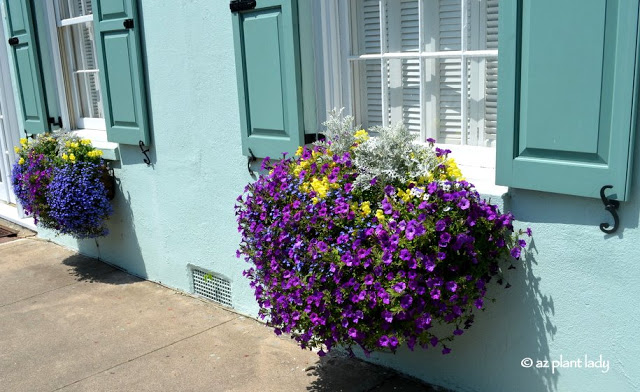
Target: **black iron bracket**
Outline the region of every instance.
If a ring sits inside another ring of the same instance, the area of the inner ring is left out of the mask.
[[[143,160],[147,165],[148,166],[152,165],[149,157],[147,153],[150,151],[149,148],[144,149],[146,147],[143,141],[141,139],[139,142],[139,146],[142,153],[145,157]]]
[[[230,5],[230,9],[232,13],[254,9],[255,9],[256,5],[256,1],[254,0],[231,0]]]
[[[250,148],[248,148],[248,153],[249,151],[250,156],[248,156],[247,167],[249,173],[252,177],[255,174],[251,167],[251,164],[256,161],[257,161],[257,158],[256,157]]]
[[[19,38],[15,37],[13,37],[8,40],[9,45],[13,46],[19,44]]]
[[[613,228],[609,229],[610,225],[607,223],[601,223],[599,227],[603,232],[607,234],[611,234],[618,230],[619,222],[619,217],[617,213],[620,204],[619,201],[607,198],[605,195],[605,190],[613,188],[613,185],[606,185],[601,188],[600,192],[600,196],[602,201],[605,206],[605,210],[609,211],[613,217],[614,221]]]
[[[125,19],[123,22],[123,27],[127,29],[132,29],[134,26],[134,20],[132,19]]]

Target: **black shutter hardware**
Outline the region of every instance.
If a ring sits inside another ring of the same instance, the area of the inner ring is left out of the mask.
[[[19,44],[19,39],[17,37],[13,37],[8,40],[9,45],[13,46]]]
[[[125,19],[123,23],[124,28],[129,29],[133,28],[134,27],[134,23],[133,19]]]
[[[250,10],[255,8],[256,6],[256,1],[254,0],[232,0],[230,3],[230,8],[231,12],[235,13],[236,12]]]
[[[48,117],[48,124],[60,127],[61,129],[63,125],[62,122],[62,121],[60,116],[57,117],[57,123],[55,117]]]

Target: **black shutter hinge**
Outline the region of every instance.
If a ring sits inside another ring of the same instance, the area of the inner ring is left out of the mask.
[[[63,126],[62,121],[60,116],[57,117],[57,123],[55,117],[48,117],[48,124],[62,128]]]
[[[133,28],[134,26],[134,20],[132,19],[125,19],[123,23],[124,28],[129,29]]]
[[[255,9],[256,5],[256,1],[254,0],[231,0],[230,5],[230,9],[232,13],[249,10]]]
[[[17,37],[13,37],[8,40],[9,45],[13,46],[19,44],[19,39]]]

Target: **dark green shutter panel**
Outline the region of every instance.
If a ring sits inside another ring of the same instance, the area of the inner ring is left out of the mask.
[[[143,70],[143,62],[141,48],[141,33],[140,24],[137,18],[137,0],[92,0],[97,53],[100,75],[101,90],[108,140],[114,142],[126,144],[137,144],[141,141],[148,145],[149,141],[146,94]]]
[[[23,122],[26,132],[32,134],[45,132],[49,130],[40,61],[37,46],[37,42],[30,2],[26,0],[6,0],[6,5],[10,48],[13,54],[19,98],[23,118]]]
[[[234,38],[241,124],[243,153],[249,155],[249,148],[256,157],[280,157],[282,152],[294,153],[299,145],[304,144],[304,134],[301,95],[301,83],[298,41],[297,2],[288,0],[258,0],[256,9],[233,13]]]
[[[635,130],[637,83],[637,69],[638,1],[591,1],[577,2],[570,0],[502,0],[500,4],[499,39],[498,129],[496,183],[514,187],[597,198],[602,185],[613,185],[611,192],[620,200],[627,200],[630,188],[630,160]]]

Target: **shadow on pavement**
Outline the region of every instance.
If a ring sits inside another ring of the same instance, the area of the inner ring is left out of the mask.
[[[391,369],[378,366],[374,364],[368,363],[356,358],[352,358],[345,354],[336,354],[332,353],[318,360],[316,365],[307,369],[308,375],[317,377],[306,390],[313,392],[384,392],[388,391],[403,392],[447,392],[447,390],[431,386],[420,381],[398,373]]]
[[[68,270],[71,275],[74,275],[79,282],[118,284],[127,284],[142,281],[141,279],[119,270],[105,263],[83,255],[75,254],[64,259],[62,263],[70,268]]]

